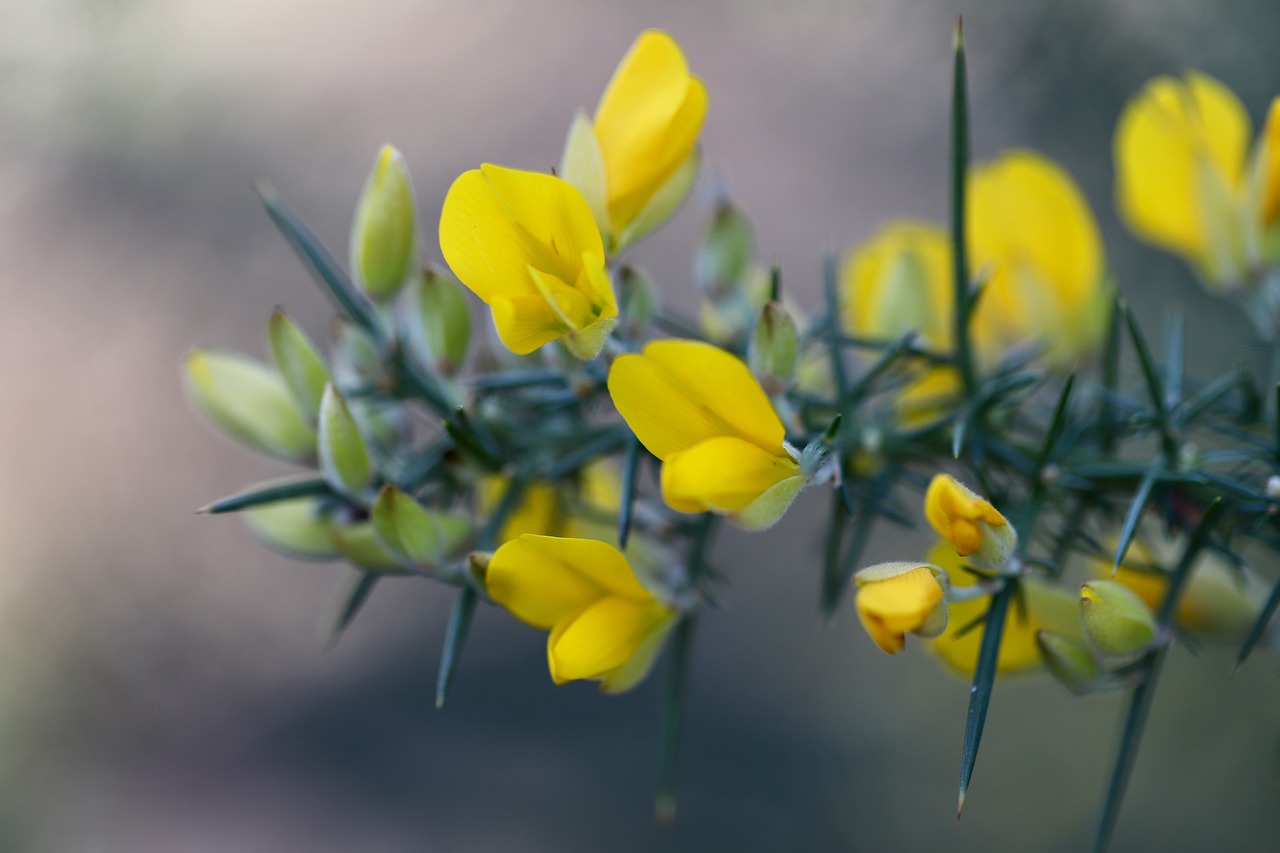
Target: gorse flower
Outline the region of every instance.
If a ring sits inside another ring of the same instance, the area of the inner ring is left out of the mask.
[[[523,535],[501,546],[490,558],[484,574],[489,597],[529,625],[551,632],[548,641],[548,662],[552,679],[558,684],[581,679],[600,680],[605,693],[623,692],[642,680],[652,666],[665,636],[676,623],[678,612],[640,583],[626,558],[616,548],[596,540]]]
[[[860,621],[877,646],[887,653],[894,654],[904,648],[906,632],[924,637],[935,637],[945,629],[949,617],[945,593],[946,573],[928,564],[905,562],[891,562],[865,568],[858,572],[853,579],[858,588],[855,604]]]
[[[929,522],[939,534],[953,545],[960,556],[973,558],[973,563],[989,568],[1001,568],[1012,555],[1017,543],[1017,534],[1004,517],[991,504],[947,474],[936,474],[925,494],[925,513]]]
[[[764,529],[777,521],[809,479],[784,440],[785,429],[760,385],[742,361],[717,347],[694,341],[665,340],[648,344],[641,354],[627,354],[614,360],[607,383],[615,405],[642,444],[662,462],[661,487],[665,502],[676,511],[693,513],[707,511],[723,514],[745,529]]]
[[[1048,631],[1075,639],[1081,637],[1080,614],[1076,596],[1071,590],[1033,576],[1026,576],[1020,580],[1020,593],[1026,608],[1011,607],[1006,618],[997,661],[997,673],[1008,674],[1038,669],[1043,662],[1036,640],[1037,631]],[[980,595],[976,597],[960,596],[949,602],[950,620],[948,629],[929,644],[929,650],[952,670],[961,675],[973,675],[984,631],[984,626],[971,627],[988,611],[991,597]],[[978,583],[978,577],[962,568],[962,561],[949,541],[941,540],[926,555],[929,562],[942,568],[948,576],[950,589],[966,590]]]
[[[574,355],[585,360],[596,357],[614,325],[618,311],[607,269],[601,236],[590,211],[579,190],[555,176],[486,165],[461,175],[448,191],[441,214],[440,237],[441,251],[458,279],[493,309],[495,325],[504,344],[515,353],[525,355],[553,340],[561,339]]]
[[[1249,156],[1251,124],[1247,111],[1229,88],[1208,75],[1193,70],[1182,79],[1164,76],[1153,79],[1127,103],[1117,125],[1114,143],[1117,207],[1131,229],[1142,238],[1184,257],[1210,288],[1229,290],[1248,285],[1264,267],[1280,262],[1280,98],[1273,100],[1265,130]]]
[[[582,190],[612,253],[620,250],[662,223],[679,206],[691,188],[697,172],[698,154],[696,143],[707,108],[707,93],[700,79],[691,75],[679,45],[665,32],[650,30],[640,35],[618,67],[603,94],[592,122],[581,112],[574,121],[566,145],[559,174]]]
[[[1045,347],[1042,358],[1053,367],[1067,369],[1097,349],[1107,325],[1111,295],[1105,276],[1105,260],[1097,225],[1080,190],[1060,166],[1030,151],[1009,151],[990,163],[977,165],[969,175],[968,214],[971,274],[984,278],[983,290],[970,323],[971,337],[981,363],[992,366],[1013,348],[1037,342]],[[843,325],[853,335],[890,340],[914,328],[925,345],[945,353],[954,346],[954,286],[950,240],[941,227],[927,223],[903,221],[887,224],[875,237],[848,253],[843,268]],[[934,394],[955,382],[953,370],[938,368],[927,373]]]

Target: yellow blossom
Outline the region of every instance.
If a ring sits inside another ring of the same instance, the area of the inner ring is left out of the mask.
[[[971,327],[974,345],[983,362],[993,363],[1011,348],[1035,340],[1044,345],[1043,359],[1054,368],[1069,369],[1099,348],[1107,328],[1112,296],[1105,274],[1105,258],[1099,230],[1088,203],[1070,175],[1053,161],[1031,151],[1013,150],[971,170],[968,197],[970,263],[975,275],[985,279]]]
[[[897,562],[880,564],[859,571],[853,579],[857,586],[856,607],[860,621],[879,648],[891,655],[903,649],[907,632],[926,637],[935,637],[947,626],[948,613],[944,587],[946,573],[928,564]]]
[[[1273,101],[1267,124],[1250,158],[1249,147],[1252,128],[1248,112],[1230,89],[1210,76],[1191,70],[1181,79],[1165,76],[1156,77],[1128,102],[1117,124],[1114,143],[1117,207],[1131,229],[1147,241],[1185,257],[1210,288],[1231,290],[1249,283],[1260,266],[1280,261],[1280,99]]]
[[[492,555],[485,572],[485,584],[491,598],[530,626],[551,632],[548,641],[548,662],[552,679],[558,684],[581,679],[600,680],[604,691],[617,694],[639,683],[651,668],[664,638],[677,621],[677,612],[640,583],[627,560],[616,548],[596,540],[525,535],[505,543]]]
[[[582,190],[612,251],[618,251],[661,224],[679,206],[693,185],[698,163],[697,140],[707,108],[707,93],[701,81],[689,73],[687,62],[677,43],[667,33],[651,29],[641,34],[621,62],[605,90],[592,121],[580,113],[571,128],[562,160],[561,175]]]
[[[1015,603],[1010,606],[1006,618],[997,660],[997,673],[1008,674],[1038,669],[1043,662],[1036,640],[1037,631],[1047,631],[1077,639],[1082,636],[1077,598],[1073,591],[1034,576],[1027,576],[1020,581],[1022,598],[1026,605],[1025,611]],[[951,669],[961,675],[973,675],[985,627],[969,627],[985,614],[990,604],[989,595],[949,601],[950,618],[948,629],[929,644],[929,650]],[[979,578],[962,568],[962,560],[948,541],[940,540],[930,552],[927,560],[947,571],[952,589],[964,589],[977,583]]]
[[[552,340],[561,339],[575,356],[585,359],[596,357],[614,325],[618,313],[600,234],[582,194],[558,177],[485,164],[460,176],[448,191],[441,214],[440,237],[441,251],[458,279],[491,307],[502,342],[516,354],[527,354]]]
[[[973,557],[976,564],[991,568],[1000,568],[1012,554],[1017,542],[1017,534],[1003,516],[990,503],[948,475],[936,474],[925,494],[925,513],[928,520],[937,532],[953,545],[960,556]]]
[[[525,534],[590,538],[606,538],[607,532],[616,535],[616,524],[612,523],[620,504],[620,481],[616,470],[609,461],[601,459],[584,466],[576,484],[577,490],[556,487],[555,483],[537,480],[526,484],[518,501],[505,520],[496,541],[501,544]],[[481,516],[488,516],[497,508],[511,482],[509,478],[501,475],[492,475],[481,480],[477,487],[477,510]],[[607,517],[610,523],[601,523]]]
[[[1239,640],[1254,624],[1266,600],[1267,592],[1265,583],[1247,567],[1233,567],[1215,554],[1206,552],[1193,565],[1174,614],[1176,624],[1204,639]],[[1137,538],[1132,542],[1114,579],[1134,591],[1148,607],[1154,610],[1160,607],[1168,587],[1169,574],[1178,561],[1182,543],[1157,535]],[[1113,565],[1110,559],[1096,559],[1089,561],[1092,572],[1096,577],[1111,578]]]
[[[694,341],[666,340],[647,344],[642,354],[627,354],[614,360],[607,383],[616,407],[643,445],[662,462],[661,485],[664,500],[676,511],[692,513],[710,511],[724,514],[746,529],[764,529],[778,520],[808,480],[784,438],[785,431],[767,396],[743,362],[717,347]]]

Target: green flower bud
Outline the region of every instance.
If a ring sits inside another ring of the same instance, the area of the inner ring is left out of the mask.
[[[391,550],[420,565],[435,566],[451,556],[471,532],[471,521],[462,514],[432,511],[423,507],[409,495],[388,484],[380,493],[371,510],[371,520],[382,542]]]
[[[341,555],[353,564],[368,571],[390,574],[406,574],[405,560],[389,549],[378,536],[372,522],[365,521],[334,527],[331,534],[331,540],[334,547]]]
[[[1041,659],[1051,674],[1070,691],[1076,695],[1083,695],[1096,689],[1099,678],[1099,667],[1093,651],[1087,644],[1077,638],[1042,630],[1035,633]]]
[[[641,338],[651,325],[660,308],[661,300],[660,294],[646,274],[638,268],[629,264],[623,264],[616,269],[614,276],[614,284],[619,304],[623,336],[634,339]]]
[[[342,395],[331,384],[326,387],[320,410],[318,445],[320,466],[325,477],[336,490],[356,497],[373,482],[374,471],[369,450]]]
[[[269,320],[267,330],[267,345],[277,370],[300,412],[310,422],[316,422],[325,386],[329,381],[329,373],[324,361],[311,341],[296,323],[282,309],[277,308]]]
[[[297,463],[307,463],[315,457],[316,433],[301,417],[280,375],[262,363],[234,353],[194,348],[188,355],[185,374],[187,391],[195,405],[228,436],[253,449],[275,458]]]
[[[368,293],[376,300],[385,300],[395,295],[416,266],[417,229],[412,187],[404,157],[390,145],[381,148],[357,206],[351,237],[352,266]]]
[[[405,315],[406,341],[422,363],[444,376],[453,376],[459,371],[466,356],[471,336],[471,325],[467,300],[461,284],[448,271],[432,266],[413,279],[406,294]]]
[[[1135,655],[1146,649],[1156,637],[1156,622],[1153,613],[1136,593],[1121,583],[1108,580],[1095,580],[1081,585],[1080,602],[1082,625],[1086,635],[1095,648],[1107,656],[1123,658]]]
[[[392,388],[393,382],[376,344],[365,331],[345,320],[335,319],[331,327],[332,351],[332,377],[335,384],[348,391],[354,388],[368,387],[386,391]]]
[[[713,301],[722,298],[738,287],[748,272],[754,255],[755,241],[752,225],[745,215],[728,200],[719,203],[708,224],[695,259],[695,278],[702,289]]]
[[[779,302],[767,302],[761,311],[748,348],[748,364],[766,392],[771,396],[779,394],[787,387],[794,375],[797,358],[798,336],[795,323],[788,311]]]
[[[335,558],[339,555],[332,542],[332,525],[329,519],[321,510],[321,502],[311,496],[281,501],[245,510],[242,515],[251,533],[268,547],[294,557],[322,560]]]

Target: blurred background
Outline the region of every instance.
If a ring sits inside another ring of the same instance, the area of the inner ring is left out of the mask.
[[[981,3],[808,0],[794,3],[382,0],[357,4],[298,0],[3,0],[0,4],[0,390],[0,849],[11,851],[546,850],[1081,850],[1089,842],[1122,707],[1117,697],[1075,698],[1037,678],[999,684],[963,822],[952,817],[968,689],[917,648],[892,659],[875,650],[849,610],[828,626],[815,618],[821,555],[813,527],[826,502],[803,499],[771,535],[724,534],[714,557],[733,581],[699,629],[675,828],[663,833],[651,821],[661,679],[620,698],[603,698],[589,685],[552,686],[545,672],[545,638],[491,607],[480,611],[449,706],[437,713],[431,697],[449,591],[418,582],[383,583],[341,643],[327,650],[320,627],[344,567],[288,561],[256,546],[236,518],[196,517],[195,507],[284,470],[232,445],[203,425],[181,394],[179,368],[188,347],[205,343],[259,354],[267,314],[281,304],[319,339],[332,310],[260,210],[251,182],[268,178],[341,256],[355,201],[379,144],[391,141],[407,154],[428,234],[452,177],[484,160],[539,170],[555,165],[574,110],[592,107],[625,48],[647,26],[672,31],[711,93],[701,189],[672,223],[633,252],[677,304],[692,305],[692,250],[713,187],[726,187],[756,222],[763,260],[780,262],[787,288],[803,305],[817,303],[821,252],[864,238],[891,215],[944,219],[950,35],[956,13],[966,14],[976,158],[1010,147],[1035,147],[1062,162],[1082,184],[1103,226],[1112,269],[1154,335],[1170,303],[1191,316],[1190,357],[1206,371],[1251,357],[1244,318],[1200,291],[1182,264],[1135,243],[1117,226],[1111,199],[1111,129],[1125,98],[1152,75],[1199,67],[1238,91],[1257,123],[1279,85],[1280,7],[1272,0],[985,0]],[[1266,849],[1280,833],[1280,666],[1264,653],[1233,679],[1228,654],[1172,655],[1118,828],[1115,850]],[[866,561],[923,552],[926,543],[885,529]]]

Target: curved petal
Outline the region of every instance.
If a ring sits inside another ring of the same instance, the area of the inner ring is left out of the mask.
[[[626,224],[621,226],[616,238],[615,252],[620,252],[639,239],[659,227],[675,213],[689,194],[698,175],[701,158],[701,146],[695,145],[684,161],[672,173],[649,197],[646,203]]]
[[[1117,207],[1132,229],[1147,240],[1192,258],[1198,264],[1207,265],[1210,248],[1201,197],[1202,169],[1207,168],[1230,191],[1237,191],[1252,128],[1247,113],[1235,95],[1219,81],[1194,71],[1183,81],[1165,76],[1155,78],[1127,104],[1119,120],[1114,143]]]
[[[618,694],[629,690],[645,678],[652,668],[666,638],[677,623],[677,613],[673,610],[667,609],[666,614],[657,624],[653,625],[626,661],[602,679],[601,690],[610,694]]]
[[[667,33],[651,30],[641,34],[617,68],[598,105],[594,122],[607,174],[608,208],[615,232],[621,231],[685,160],[692,151],[705,116],[708,96],[700,80],[691,76],[680,48]]]
[[[1271,101],[1265,128],[1260,143],[1259,155],[1261,159],[1261,170],[1260,215],[1264,229],[1280,219],[1280,95]]]
[[[625,664],[645,643],[646,639],[669,619],[671,608],[651,600],[638,600],[622,596],[607,596],[558,623],[548,639],[548,660],[553,680],[558,684],[573,680],[604,678]]]
[[[536,292],[511,296],[497,295],[491,301],[494,324],[504,345],[516,355],[527,355],[545,344],[566,334],[569,330],[544,297]]]
[[[777,484],[798,475],[799,465],[789,457],[767,452],[755,445],[736,437],[727,436],[708,440],[669,456],[662,466],[661,483],[664,500],[675,509],[682,511],[705,511],[731,512],[744,509]]]
[[[911,328],[917,330],[928,345],[947,351],[952,347],[954,299],[949,241],[942,229],[930,223],[897,220],[887,224],[867,242],[858,246],[845,257],[841,277],[844,326],[851,334],[875,338],[895,338]]]
[[[784,428],[763,390],[742,361],[715,346],[693,341],[666,340],[648,344],[641,355],[627,355],[614,360],[607,384],[616,407],[647,449],[661,459],[712,438],[730,436],[746,439],[772,455],[779,454],[784,437]]]

